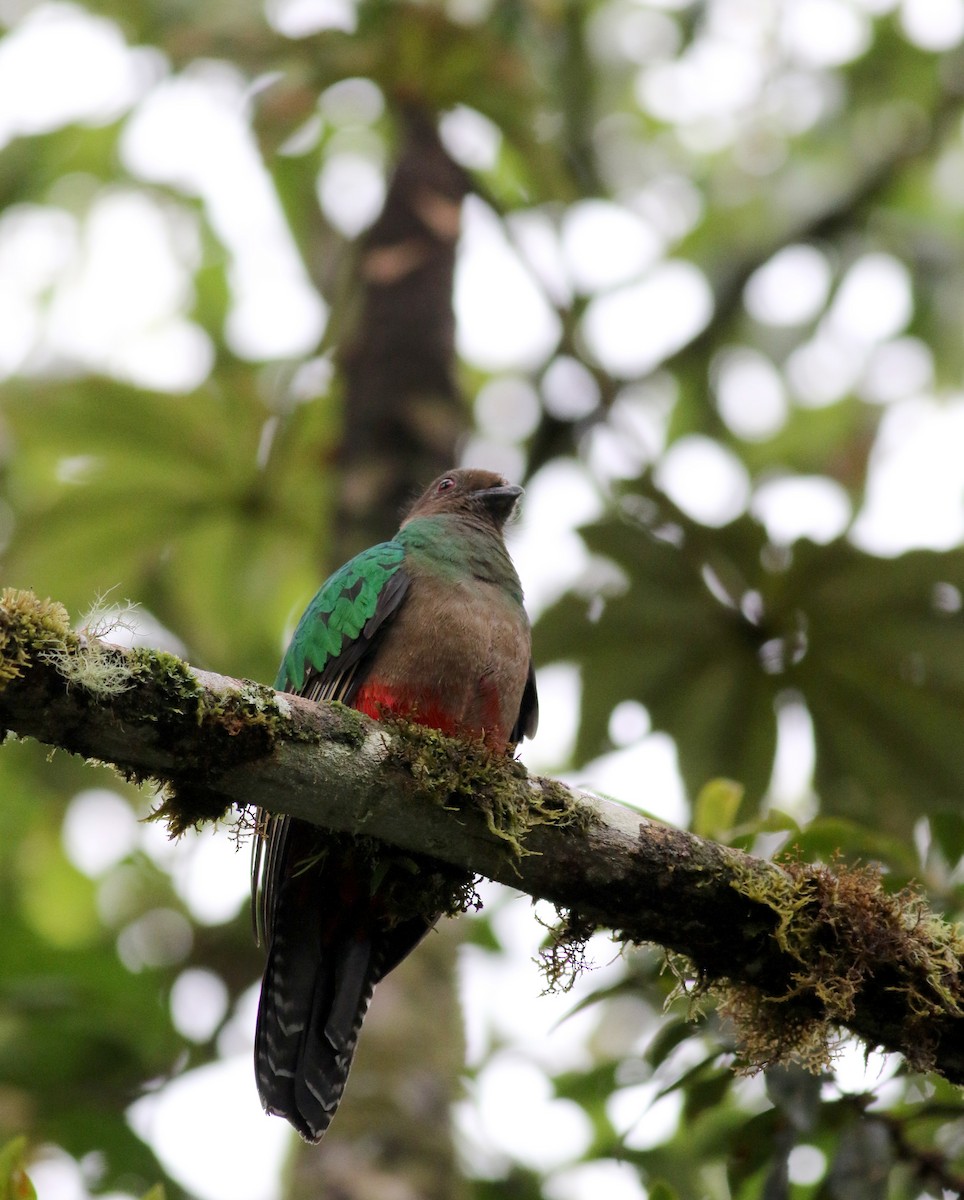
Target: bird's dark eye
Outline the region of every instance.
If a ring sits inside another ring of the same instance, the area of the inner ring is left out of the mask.
[[[437,493],[441,493],[447,491],[455,486],[455,480],[450,477],[445,477],[437,484]]]

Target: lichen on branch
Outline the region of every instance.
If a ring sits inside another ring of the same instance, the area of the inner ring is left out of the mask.
[[[25,669],[41,654],[66,654],[79,649],[80,639],[72,630],[68,613],[64,606],[49,599],[42,600],[30,591],[7,587],[0,594],[0,689],[22,675]]]
[[[437,733],[370,719],[338,704],[318,704],[253,683],[199,672],[174,656],[143,649],[125,650],[72,631],[62,606],[10,588],[0,596],[0,727],[116,766],[126,777],[164,785],[163,815],[175,833],[252,804],[297,817],[330,831],[396,847],[403,858],[439,860],[468,877],[483,875],[548,901],[568,915],[548,959],[557,984],[572,976],[591,930],[606,927],[630,943],[652,942],[688,959],[698,991],[713,991],[739,1026],[746,1062],[758,1066],[796,1056],[816,1066],[825,1061],[840,1027],[905,1056],[912,1067],[931,1067],[964,1084],[964,940],[913,892],[890,893],[873,869],[770,862],[642,817],[638,812],[528,774],[520,763]]]
[[[777,987],[761,987],[748,982],[725,981],[716,988],[723,1012],[734,1025],[742,1058],[752,1069],[797,1060],[815,1072],[826,1068],[837,1049],[843,1028],[860,1028],[860,1006],[870,998],[893,1007],[906,1060],[913,1069],[926,1070],[935,1067],[939,1040],[934,1019],[964,1016],[964,938],[959,930],[929,910],[922,895],[914,887],[888,892],[879,868],[871,866],[813,866],[785,860],[783,882],[777,885],[771,877],[762,887],[750,877],[736,885],[771,908],[778,919],[773,937],[793,964],[787,978]]]

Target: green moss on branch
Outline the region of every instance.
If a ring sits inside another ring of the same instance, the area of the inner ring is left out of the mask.
[[[72,631],[68,614],[64,606],[49,599],[42,600],[32,592],[9,587],[0,592],[0,690],[23,674],[25,668],[43,655],[67,653],[79,649],[80,638]]]
[[[840,1039],[841,1028],[854,1028],[859,1008],[872,994],[875,1004],[887,1004],[898,1015],[895,1033],[912,1068],[925,1070],[934,1066],[936,1047],[933,1019],[964,1016],[964,980],[961,969],[964,941],[959,930],[932,913],[915,889],[887,892],[878,869],[871,867],[815,867],[787,861],[779,872],[748,869],[736,875],[731,886],[750,899],[766,905],[776,916],[774,939],[792,965],[783,987],[726,982],[718,989],[722,1007],[735,1026],[744,1059],[755,1068],[795,1060],[816,1071],[826,1067]]]
[[[388,768],[401,773],[413,791],[447,809],[479,811],[484,816],[488,830],[507,844],[516,858],[531,852],[524,846],[528,836],[537,826],[552,825],[586,832],[597,818],[593,810],[562,785],[545,780],[521,793],[519,785],[530,782],[524,766],[511,756],[491,753],[483,744],[457,740],[431,729],[403,722],[392,722],[393,738],[386,761]]]

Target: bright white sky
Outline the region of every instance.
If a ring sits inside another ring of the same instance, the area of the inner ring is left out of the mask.
[[[0,17],[14,26],[0,42],[0,143],[79,119],[98,125],[131,110],[121,145],[125,165],[136,178],[173,184],[200,197],[229,255],[234,298],[226,333],[235,352],[251,361],[303,355],[316,345],[328,315],[298,260],[245,121],[253,97],[231,67],[207,62],[175,78],[157,51],[126,46],[116,26],[72,4],[0,0]],[[541,213],[520,214],[504,226],[477,200],[467,203],[456,285],[459,348],[468,362],[503,373],[477,399],[478,430],[465,459],[519,476],[523,463],[518,445],[537,421],[539,401],[524,374],[543,362],[559,331],[551,304],[578,289],[593,292],[582,330],[589,351],[616,373],[643,374],[701,329],[710,316],[710,290],[697,266],[673,257],[672,246],[701,219],[700,198],[685,180],[668,177],[616,201],[573,205],[558,229]],[[187,391],[205,379],[213,358],[208,335],[185,315],[201,245],[194,220],[131,187],[97,192],[92,180],[72,175],[56,185],[48,207],[17,206],[0,216],[0,377],[68,362],[160,390]],[[852,389],[887,409],[874,455],[867,502],[852,528],[855,541],[872,552],[891,555],[911,546],[950,547],[964,538],[964,397],[930,395],[933,369],[928,348],[906,333],[914,302],[903,264],[880,252],[854,262],[814,331],[781,374],[757,352],[735,349],[716,364],[716,399],[725,422],[742,437],[764,439],[781,429],[792,404],[821,407]],[[641,44],[662,49],[653,61],[640,53],[637,93],[641,106],[674,123],[691,146],[728,145],[742,114],[759,100],[765,57],[775,44],[798,64],[785,96],[788,128],[814,122],[823,103],[815,74],[864,50],[871,14],[897,8],[906,35],[928,50],[949,49],[964,39],[963,0],[745,0],[713,0],[705,36],[679,59],[668,14],[680,0],[603,7],[593,29],[599,55],[631,56]],[[525,901],[491,888],[490,908],[510,953],[499,959],[465,948],[462,975],[470,1058],[479,1062],[495,1034],[506,1041],[458,1112],[468,1164],[481,1173],[497,1173],[506,1155],[553,1173],[549,1200],[640,1200],[636,1175],[615,1162],[571,1167],[591,1135],[578,1107],[551,1098],[541,1066],[583,1065],[590,1013],[558,1023],[588,987],[604,979],[612,949],[600,941],[597,973],[567,998],[537,998],[541,983],[530,961],[542,933]],[[588,557],[573,528],[599,511],[604,485],[652,463],[666,492],[693,517],[718,525],[750,507],[777,541],[839,536],[853,517],[845,492],[828,479],[776,476],[754,487],[736,456],[704,437],[663,445],[672,393],[659,377],[618,397],[610,426],[592,436],[585,464],[554,462],[533,479],[512,545],[534,613],[581,573]],[[204,1200],[272,1200],[288,1127],[262,1116],[249,1063],[257,992],[251,992],[222,1035],[223,1063],[188,1075],[133,1106],[131,1119],[173,1172]],[[247,863],[222,832],[171,846],[136,821],[121,798],[97,788],[76,797],[65,828],[67,852],[80,868],[105,881],[101,904],[114,912],[108,870],[139,844],[172,865],[178,886],[199,921],[223,922],[247,899]],[[339,126],[337,149],[318,182],[319,199],[332,222],[352,236],[376,213],[384,191],[380,146],[366,129],[382,110],[378,89],[358,79],[327,90],[317,119]],[[584,768],[577,782],[680,822],[687,814],[671,739],[650,732],[646,710],[628,701],[613,716],[614,753]],[[797,245],[781,252],[750,281],[746,301],[753,315],[774,325],[798,325],[823,311],[831,286],[830,265],[816,248]],[[574,734],[579,688],[575,672],[561,664],[542,673],[542,731],[523,757],[537,770],[564,762]],[[806,713],[790,708],[781,718],[781,749],[772,792],[782,807],[805,813],[812,745]],[[679,1115],[674,1097],[651,1104],[658,1086],[628,1082],[609,1101],[634,1146],[657,1142]],[[185,1037],[204,1037],[225,1012],[225,990],[213,973],[190,971],[175,989],[174,1018]],[[175,913],[156,913],[151,929],[127,926],[118,951],[135,970],[165,951],[177,962],[191,931]],[[277,28],[291,36],[325,26],[352,27],[350,0],[272,0],[267,9]],[[582,365],[562,358],[545,375],[543,401],[562,417],[591,410],[596,386]],[[496,152],[499,133],[475,112],[456,109],[442,125],[451,151],[471,166],[485,166]],[[83,1177],[73,1161],[52,1155],[34,1168],[40,1195],[83,1200]],[[840,1086],[880,1085],[893,1066],[850,1056]],[[608,1036],[623,1053],[652,1035],[633,1010]],[[813,1176],[816,1160],[803,1153],[793,1167],[798,1183]],[[763,1104],[758,1085],[746,1082],[747,1105]],[[73,215],[94,197],[86,220]]]

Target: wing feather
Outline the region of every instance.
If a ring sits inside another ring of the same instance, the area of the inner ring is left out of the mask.
[[[337,700],[350,705],[368,672],[381,635],[407,595],[411,580],[403,566],[404,548],[395,541],[374,546],[350,561],[323,584],[302,617],[280,667],[275,686],[317,701]],[[252,909],[255,932],[259,945],[269,941],[277,907],[277,892],[286,855],[289,817],[257,810],[252,858]]]
[[[351,927],[353,902],[342,895],[340,873],[327,870],[323,862],[303,872],[299,866],[317,844],[317,832],[306,822],[258,809],[252,861],[252,903],[257,939],[268,947],[256,1037],[255,1060],[259,1091],[266,1110],[287,1117],[309,1141],[319,1140],[340,1101],[360,1026],[376,983],[384,971],[384,952],[375,939]],[[404,549],[397,543],[385,543],[359,555],[324,583],[298,625],[280,669],[275,686],[313,699],[351,702],[368,673],[381,638],[408,591],[410,578],[403,566]]]

